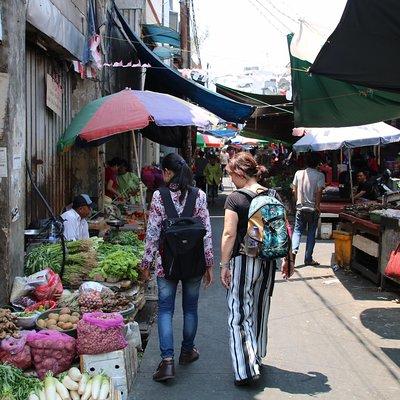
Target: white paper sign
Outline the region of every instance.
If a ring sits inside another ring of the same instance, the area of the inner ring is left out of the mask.
[[[6,177],[8,176],[7,171],[7,148],[5,147],[0,147],[0,178]]]
[[[14,155],[13,158],[13,170],[17,170],[21,169],[21,165],[22,157],[19,155]]]
[[[46,76],[46,105],[59,116],[62,117],[62,89],[48,73]]]

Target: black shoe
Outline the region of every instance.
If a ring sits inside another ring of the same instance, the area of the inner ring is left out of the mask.
[[[186,365],[195,361],[199,359],[199,353],[197,349],[195,348],[194,348],[189,352],[185,352],[187,351],[182,350],[179,358],[179,364],[182,365]]]
[[[175,373],[174,360],[162,360],[158,366],[156,371],[153,375],[153,380],[157,381],[158,382],[162,382],[167,381],[174,378],[175,377]]]
[[[256,382],[260,377],[260,375],[259,374],[249,378],[248,378],[241,380],[235,380],[234,382],[235,386],[249,386]]]

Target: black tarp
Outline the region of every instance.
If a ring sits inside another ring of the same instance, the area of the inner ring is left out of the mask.
[[[311,73],[324,75],[347,82],[381,90],[400,91],[400,0],[348,0],[344,13],[337,27],[322,48],[310,70]]]

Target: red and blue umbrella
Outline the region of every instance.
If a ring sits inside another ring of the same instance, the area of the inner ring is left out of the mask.
[[[58,150],[62,152],[71,147],[77,139],[84,142],[91,142],[103,140],[113,135],[133,130],[143,129],[152,123],[160,127],[189,126],[195,126],[206,129],[217,123],[219,118],[206,110],[176,97],[166,94],[149,91],[142,91],[126,89],[117,93],[97,99],[89,103],[78,113],[60,139],[58,143]]]

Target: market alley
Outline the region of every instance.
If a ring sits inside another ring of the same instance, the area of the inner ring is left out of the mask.
[[[169,399],[173,400],[220,399],[238,400],[247,399],[288,399],[292,398],[345,399],[370,400],[397,399],[400,391],[400,376],[398,368],[400,364],[400,327],[398,323],[400,316],[400,304],[396,295],[389,292],[378,292],[375,286],[360,276],[343,270],[334,272],[330,266],[334,246],[331,242],[322,241],[317,244],[315,257],[322,263],[318,268],[298,266],[290,282],[283,281],[278,273],[272,304],[269,327],[269,353],[264,361],[265,367],[260,381],[252,388],[238,388],[234,386],[227,336],[225,293],[218,279],[219,268],[215,269],[216,281],[210,289],[202,291],[199,305],[200,321],[196,343],[201,354],[200,360],[188,366],[177,366],[175,380],[165,385],[152,381],[152,374],[159,361],[157,328],[155,323],[142,361],[131,399],[136,400]],[[217,205],[211,212],[216,260],[219,261],[219,250],[223,219],[223,198],[219,198]],[[180,348],[182,311],[179,297],[176,302],[175,349]]]

